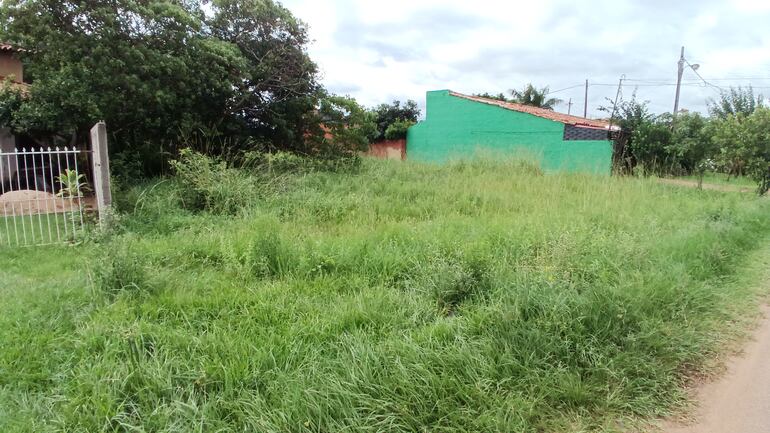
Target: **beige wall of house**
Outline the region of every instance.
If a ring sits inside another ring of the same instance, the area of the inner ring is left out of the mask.
[[[20,82],[24,82],[23,71],[23,66],[20,60],[14,57],[14,53],[7,51],[0,51],[0,77],[7,77],[12,75],[15,81]]]

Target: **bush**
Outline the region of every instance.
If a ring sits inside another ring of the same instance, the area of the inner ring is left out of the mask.
[[[415,124],[415,122],[410,120],[405,120],[399,119],[387,127],[385,134],[385,138],[388,140],[394,140],[405,139],[407,136],[408,128]]]
[[[178,180],[184,207],[196,210],[206,210],[219,214],[234,214],[260,196],[259,187],[254,177],[249,175],[248,172],[230,167],[226,161],[210,157],[187,149],[183,149],[178,159],[170,162]]]

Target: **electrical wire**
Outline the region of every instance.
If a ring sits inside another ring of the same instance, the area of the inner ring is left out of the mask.
[[[579,84],[577,85],[571,86],[564,88],[552,91],[549,91],[549,92],[545,94],[548,95],[555,93],[580,87],[582,87],[585,85],[583,84]]]

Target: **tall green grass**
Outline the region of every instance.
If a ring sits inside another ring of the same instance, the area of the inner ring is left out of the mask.
[[[277,432],[402,431],[612,431],[627,428],[621,421],[666,414],[683,401],[682,381],[706,364],[736,328],[731,323],[750,308],[759,292],[744,274],[745,264],[766,244],[770,230],[770,202],[748,195],[675,188],[646,180],[543,173],[517,161],[476,161],[439,166],[367,161],[355,172],[306,171],[280,177],[280,187],[256,194],[236,209],[211,202],[204,211],[185,208],[186,187],[171,179],[124,194],[120,232],[104,244],[72,248],[0,252],[0,292],[6,300],[0,312],[0,431],[273,431]],[[261,182],[266,176],[241,172],[238,183]],[[78,263],[91,263],[78,273]]]

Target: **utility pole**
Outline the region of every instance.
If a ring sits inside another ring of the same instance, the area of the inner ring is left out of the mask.
[[[588,100],[588,88],[589,84],[588,83],[588,79],[586,79],[585,84],[585,88],[584,107],[584,118],[587,118]]]
[[[622,90],[622,84],[625,79],[625,74],[624,74],[620,76],[618,88],[615,99],[613,103],[613,110],[610,119],[610,131],[611,131],[613,124],[613,122],[617,108],[617,104]]]
[[[678,64],[678,76],[677,81],[675,98],[673,116],[676,117],[679,107],[679,102],[680,96],[681,82],[683,75],[685,62],[684,53],[685,47],[683,46],[681,50],[680,58]]]
[[[570,115],[571,113],[571,108],[573,104],[572,99],[573,98],[570,98],[568,104],[568,113],[566,114]]]

